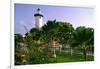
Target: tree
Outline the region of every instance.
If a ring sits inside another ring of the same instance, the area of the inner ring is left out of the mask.
[[[18,34],[15,34],[15,65],[18,65],[26,63],[27,56],[26,58],[27,52],[27,48],[24,42],[24,37],[23,39],[22,35]]]
[[[30,64],[35,64],[48,63],[49,61],[50,54],[49,56],[47,49],[44,47],[43,47],[42,43],[38,43],[39,40],[40,42],[41,34],[42,34],[41,31],[42,33],[41,29],[33,28],[32,28],[29,33],[26,33],[25,40],[26,42],[24,43],[27,43],[27,47],[28,51],[29,51],[27,57],[28,55],[28,60],[26,61]]]
[[[34,43],[35,42],[31,43],[28,47],[29,52],[28,55],[28,63],[31,64],[37,64],[50,63],[49,58],[52,57],[48,54],[48,50],[40,44]]]
[[[55,42],[56,41],[57,41],[61,44],[65,46],[67,45],[65,44],[69,44],[69,40],[71,39],[72,35],[72,33],[74,29],[72,25],[73,24],[71,24],[67,22],[60,22],[55,20],[53,21],[48,21],[47,24],[45,24],[42,28],[42,32],[44,32],[40,35],[42,35],[42,38],[40,38],[44,40],[44,42],[53,41],[51,43]],[[55,52],[55,49],[54,50]]]
[[[20,42],[24,41],[23,40],[23,39],[22,35],[18,34],[16,34],[14,35],[15,39],[15,46]]]
[[[93,40],[94,36],[93,38],[94,33],[93,30],[94,29],[82,27],[79,27],[74,31],[74,35],[73,33],[74,37],[74,39],[78,44],[78,46],[82,46],[83,50],[84,61],[85,60],[87,60],[87,49],[89,46],[89,44],[92,44],[93,45],[92,41],[93,43]],[[91,41],[91,42],[90,43],[90,41]]]

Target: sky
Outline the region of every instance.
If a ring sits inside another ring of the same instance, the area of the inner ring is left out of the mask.
[[[73,25],[74,28],[81,26],[92,27],[93,29],[95,24],[94,21],[94,8],[84,7],[79,7],[63,6],[59,6],[43,5],[27,4],[15,4],[14,7],[14,33],[16,34],[18,33],[23,35],[27,32],[32,28],[35,27],[35,22],[34,15],[36,12],[37,8],[41,8],[40,9],[44,17],[43,18],[43,24],[44,24],[49,20],[55,20],[56,18],[56,21],[69,22]],[[27,28],[26,30],[24,27],[24,26]]]

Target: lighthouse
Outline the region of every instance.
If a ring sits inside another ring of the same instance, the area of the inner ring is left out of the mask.
[[[43,23],[42,24],[43,19],[43,16],[40,9],[38,8],[36,11],[35,15],[34,13],[35,21],[35,27],[39,29],[41,28]]]

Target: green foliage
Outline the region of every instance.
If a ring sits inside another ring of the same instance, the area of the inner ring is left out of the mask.
[[[94,38],[93,40],[94,36],[94,30],[91,28],[79,27],[78,27],[74,33],[73,36],[74,34],[74,39],[76,39],[76,41],[77,41],[81,44],[85,43],[86,44],[90,44],[90,41],[93,46]],[[92,41],[93,41],[93,42],[92,43]]]
[[[50,45],[48,45],[49,42],[52,41],[50,42],[56,41],[63,46],[63,48],[68,44],[72,49],[77,48],[83,51],[83,56],[87,57],[86,56],[87,50],[91,50],[89,49],[86,48],[92,46],[91,51],[93,52],[94,50],[94,29],[92,28],[87,28],[83,26],[82,28],[82,26],[78,27],[75,30],[73,26],[73,25],[67,22],[61,22],[55,21],[57,20],[51,21],[49,20],[41,29],[33,28],[27,33],[26,34],[24,38],[19,34],[15,34],[15,62],[16,65],[27,64],[40,64],[47,63],[62,62],[66,61],[67,62],[71,61],[72,57],[71,59],[69,58],[64,58],[69,56],[58,55],[57,58],[53,58],[52,56],[53,54],[49,52],[49,49],[48,49]],[[18,44],[23,43],[24,45],[22,46]],[[69,59],[71,60],[66,60]],[[81,60],[76,60],[79,61]],[[24,63],[23,61],[24,59]],[[63,59],[65,60],[62,60]]]
[[[29,46],[28,45],[29,52],[28,57],[29,55],[29,61],[28,59],[30,65],[31,64],[35,64],[48,63],[48,59],[50,58],[50,55],[49,55],[47,50],[46,49],[41,47],[39,44],[33,43]]]
[[[85,60],[87,60],[87,52],[89,47],[94,45],[94,32],[93,28],[86,28],[83,26],[84,27],[80,27],[76,28],[76,29],[73,34],[73,39],[75,42],[73,43],[77,43],[77,46],[81,46],[81,47],[83,50],[83,55]],[[92,52],[94,51],[93,49]]]
[[[18,45],[16,44],[23,41],[22,35],[18,34],[16,34],[14,35],[15,41],[15,45]]]
[[[71,34],[74,29],[72,25],[72,24],[65,22],[56,22],[56,20],[52,21],[48,21],[47,24],[45,24],[42,28],[43,34],[40,34],[44,37],[41,39],[45,38],[46,42],[48,40],[52,40],[50,39],[54,40],[55,40],[55,39],[60,41],[61,43],[65,43],[69,40],[67,39],[70,39]]]

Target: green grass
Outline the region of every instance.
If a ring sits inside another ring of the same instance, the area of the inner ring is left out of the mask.
[[[49,60],[53,63],[57,63],[70,62],[79,62],[84,61],[84,59],[82,55],[73,55],[73,56],[65,54],[57,54],[56,58],[52,58]],[[92,56],[88,56],[87,59],[88,57],[87,61],[93,61],[94,59],[94,57]]]

